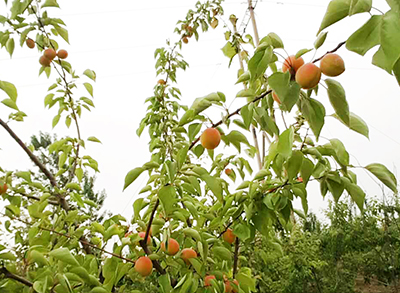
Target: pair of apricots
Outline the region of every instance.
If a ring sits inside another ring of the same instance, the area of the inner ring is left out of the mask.
[[[227,293],[236,293],[239,291],[235,288],[240,286],[237,280],[235,279],[232,281],[228,280],[224,275],[225,291]],[[211,280],[216,279],[215,275],[207,275],[204,280],[204,283],[205,287],[211,286],[212,285]],[[237,286],[233,287],[231,283],[233,283]]]
[[[343,59],[337,54],[329,53],[324,56],[321,60],[319,67],[313,63],[305,63],[302,57],[297,58],[293,55],[288,57],[284,62],[282,67],[282,71],[285,72],[289,71],[291,75],[295,77],[296,82],[304,89],[311,89],[318,85],[321,78],[321,74],[331,77],[337,76],[341,74],[345,71],[345,67]],[[279,104],[281,104],[281,101],[275,92],[272,92],[272,96],[275,101]]]
[[[66,50],[62,49],[57,52],[53,49],[49,48],[43,51],[43,55],[40,57],[39,62],[42,66],[47,67],[49,67],[51,63],[54,59],[56,56],[61,59],[65,59],[68,57],[68,53]],[[32,49],[35,48],[35,41],[29,38],[26,41],[27,48],[28,47]]]

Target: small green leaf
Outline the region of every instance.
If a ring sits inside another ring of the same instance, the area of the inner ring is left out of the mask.
[[[318,101],[314,99],[310,98],[311,99],[302,99],[301,109],[304,116],[317,139],[318,140],[321,131],[325,121],[325,109],[323,105]]]
[[[15,102],[16,101],[14,101],[11,99],[5,99],[1,102],[8,107],[13,109],[19,111],[18,107]]]
[[[315,42],[314,43],[314,48],[317,49],[321,47],[324,43],[326,39],[328,32],[323,32],[325,33],[320,33],[317,38]]]
[[[43,3],[42,8],[47,7],[55,7],[60,8],[57,2],[57,0],[46,0],[44,4]]]
[[[53,24],[54,27],[61,37],[68,43],[69,43],[69,39],[68,32],[65,28],[59,27],[61,26],[55,25]]]
[[[17,90],[14,84],[4,81],[0,81],[0,89],[1,89],[9,96],[12,101],[16,102],[17,98]]]
[[[164,209],[167,214],[171,214],[174,210],[175,209],[174,207],[177,199],[176,195],[176,191],[174,187],[170,185],[161,188],[159,192],[158,191],[158,196],[164,208]]]
[[[296,59],[313,50],[314,49],[302,49],[298,51],[295,56]]]
[[[377,163],[372,163],[374,164],[369,164],[368,166],[364,167],[373,174],[383,183],[394,192],[396,193],[397,191],[397,182],[396,178],[393,173],[388,170],[384,165]]]
[[[7,40],[6,45],[6,49],[7,51],[10,55],[11,57],[14,51],[15,46],[15,42],[13,38],[11,38]]]
[[[84,85],[86,89],[93,98],[93,86],[89,83],[84,83]]]
[[[351,3],[349,11],[349,16],[351,16],[358,13],[369,12],[371,12],[370,11],[372,7],[372,0],[352,0]]]
[[[124,190],[137,179],[142,172],[146,169],[139,167],[134,169],[130,171],[129,171],[125,178]]]
[[[348,166],[349,164],[349,155],[345,148],[343,144],[340,140],[336,139],[331,139],[330,141],[336,153],[337,157],[339,163],[344,166]]]
[[[331,79],[326,79],[325,81],[328,87],[328,94],[331,104],[335,110],[335,111],[338,116],[342,120],[344,124],[350,127],[350,116],[349,107],[346,98],[345,92],[343,88],[340,83],[335,80]]]
[[[69,249],[67,248],[59,248],[54,250],[49,253],[50,256],[65,263],[69,264],[73,266],[78,266],[80,265],[73,255],[71,254]]]
[[[293,145],[294,139],[294,131],[292,127],[290,127],[290,128],[286,130],[279,136],[278,147],[277,149],[279,154],[280,154],[285,158],[291,156],[292,152]]]
[[[53,119],[52,124],[53,129],[58,123],[61,117],[60,115],[56,115]]]
[[[94,81],[96,81],[96,74],[93,70],[87,69],[82,73],[85,75],[89,78],[93,80]]]
[[[350,129],[363,135],[368,138],[369,138],[369,129],[366,123],[362,118],[351,112],[350,113]],[[346,124],[335,114],[332,116],[334,117],[344,124]]]
[[[332,0],[331,2],[330,0],[328,7],[321,24],[319,29],[317,35],[324,29],[337,22],[349,15],[349,11],[351,2],[353,0]]]
[[[93,136],[90,137],[86,140],[93,142],[101,143],[101,141],[95,137]]]

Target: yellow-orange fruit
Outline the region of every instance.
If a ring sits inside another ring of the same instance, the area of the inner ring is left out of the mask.
[[[66,59],[68,56],[68,52],[66,50],[62,49],[57,52],[57,56],[61,59]]]
[[[187,44],[189,41],[187,37],[186,36],[182,38],[183,43]]]
[[[231,244],[235,242],[236,237],[233,233],[232,229],[230,229],[228,228],[223,234],[222,236],[224,241],[225,241]]]
[[[190,248],[184,248],[181,253],[181,257],[185,262],[186,264],[190,264],[189,258],[197,258],[197,252]]]
[[[273,91],[272,94],[273,100],[277,102],[279,104],[281,104],[281,101],[276,93]]]
[[[315,87],[319,82],[321,78],[321,69],[314,64],[312,63],[307,63],[300,67],[296,73],[296,74],[295,78],[297,83],[304,89],[310,89]]]
[[[285,59],[285,60],[282,67],[282,71],[285,72],[289,70],[292,75],[296,73],[299,68],[304,64],[304,61],[302,57],[300,57],[296,59],[295,56],[296,55],[292,55]]]
[[[27,47],[33,49],[35,46],[35,41],[29,38],[26,40],[26,43]]]
[[[5,194],[7,192],[8,186],[5,182],[4,184],[0,184],[0,195]]]
[[[327,76],[334,77],[339,75],[343,73],[345,70],[344,60],[337,54],[329,53],[323,57],[320,63],[320,67],[323,74]]]
[[[43,57],[44,55],[47,59],[52,60],[57,56],[55,55],[57,55],[55,50],[51,48],[49,48],[45,50],[43,54]]]
[[[212,279],[216,279],[217,278],[213,275],[207,275],[204,280],[204,285],[207,286],[211,286],[211,281]]]
[[[168,246],[166,251],[166,247],[165,242],[162,242],[161,245],[161,249],[165,252],[170,255],[174,255],[178,253],[180,246],[179,248],[179,244],[175,239],[171,238],[168,241]]]
[[[145,255],[144,257],[140,257],[135,263],[134,269],[141,275],[144,277],[150,275],[152,271],[153,267],[152,261],[147,257]]]
[[[44,56],[41,56],[39,60],[39,62],[42,66],[47,67],[49,67],[51,63],[51,60]]]
[[[142,240],[146,237],[145,236],[146,232],[139,232],[138,234]],[[147,245],[150,245],[151,244],[151,240],[150,236],[148,236],[147,241]]]
[[[219,144],[221,140],[221,138],[220,134],[218,130],[214,128],[207,128],[202,134],[200,138],[201,144],[204,148],[209,149],[215,149]]]
[[[226,282],[225,280],[225,292],[228,293],[237,293],[238,291],[238,290],[234,288],[231,284],[232,281],[227,280]],[[237,280],[235,280],[237,279],[233,280],[233,282],[238,288],[239,286],[239,284]]]
[[[225,170],[225,174],[229,176],[231,173],[232,175],[232,170],[228,168],[226,169]]]
[[[166,81],[162,79],[160,79],[159,81],[158,79],[158,84],[163,85],[167,84],[166,83]]]

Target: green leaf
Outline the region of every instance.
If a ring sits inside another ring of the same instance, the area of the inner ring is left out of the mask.
[[[201,242],[202,240],[201,236],[198,231],[192,228],[186,228],[182,230],[183,233],[188,236],[193,238],[197,241]]]
[[[73,266],[78,266],[80,265],[73,255],[71,254],[69,249],[67,248],[61,248],[53,250],[49,254],[50,256],[65,263],[69,264]]]
[[[109,293],[109,291],[102,287],[97,286],[99,287],[95,287],[88,293]]]
[[[94,81],[96,81],[96,74],[93,70],[87,69],[82,73],[85,75],[89,78]]]
[[[93,86],[89,83],[84,83],[84,85],[89,94],[93,97]]]
[[[86,140],[94,142],[101,143],[101,141],[95,137],[93,136],[90,137]]]
[[[58,123],[61,117],[60,115],[56,115],[53,119],[52,124],[53,129]]]
[[[18,107],[15,102],[16,101],[14,101],[11,99],[5,99],[1,102],[8,107],[13,109],[19,111]]]
[[[231,143],[237,148],[239,152],[241,152],[241,148],[240,144],[243,143],[247,145],[247,146],[251,146],[250,145],[245,135],[239,131],[235,130],[233,130],[227,135],[222,136],[221,139],[228,145]]]
[[[275,91],[282,103],[282,105],[286,111],[291,111],[292,107],[296,104],[299,98],[300,92],[300,88],[299,84],[294,81],[290,81],[290,73],[288,72],[284,73],[280,72],[276,72],[269,76],[268,81],[271,88]]]
[[[369,138],[369,129],[366,123],[362,118],[351,112],[350,113],[350,129],[363,135],[368,138]],[[332,116],[334,117],[344,124],[346,124],[335,114]]]
[[[243,122],[247,130],[248,129],[249,129],[251,123],[253,119],[253,104],[248,104],[250,105],[246,105],[241,108],[240,113],[243,119]]]
[[[357,205],[361,211],[363,210],[365,198],[365,194],[363,190],[357,185],[353,183],[350,183],[347,178],[343,178],[348,180],[345,181],[345,188],[350,195],[352,199]]]
[[[240,76],[235,84],[236,84],[250,80],[250,78],[251,76],[249,71],[247,71],[242,74]]]
[[[301,49],[296,53],[295,58],[297,59],[307,53],[313,50],[314,49]]]
[[[13,38],[11,38],[7,40],[6,45],[6,49],[7,51],[10,55],[11,57],[14,51],[15,46],[15,42]]]
[[[55,25],[53,24],[54,27],[61,37],[68,43],[69,43],[68,31],[64,28],[60,27],[61,26]]]
[[[30,253],[30,256],[32,260],[40,266],[48,266],[49,264],[47,260],[44,256],[43,254],[36,250],[32,250]]]
[[[349,15],[349,13],[350,5],[352,0],[332,0],[329,4],[319,29],[317,35],[324,29],[337,22]]]
[[[328,95],[331,103],[335,111],[338,116],[343,122],[346,125],[350,127],[350,116],[349,107],[346,98],[345,92],[343,88],[340,83],[332,79],[326,79],[325,81],[328,87]]]
[[[400,57],[395,64],[393,68],[393,72],[396,78],[399,85],[400,87]]]
[[[339,163],[344,166],[348,166],[349,164],[349,155],[345,148],[343,144],[340,140],[336,139],[331,139],[330,141],[336,153],[338,160]]]
[[[16,257],[10,252],[6,252],[4,253],[0,253],[0,259],[15,261],[16,261]]]
[[[370,11],[372,7],[372,0],[351,0],[351,3],[349,11],[349,16],[351,16],[358,13],[369,12],[371,12]]]
[[[249,61],[248,66],[250,73],[251,77],[251,81],[254,81],[263,75],[268,67],[268,64],[272,62],[273,60],[273,50],[271,46],[266,46],[265,44],[261,44],[257,49],[254,55]]]
[[[57,2],[57,0],[46,0],[44,4],[43,3],[42,8],[47,7],[55,7],[60,8]]]
[[[17,98],[17,90],[14,84],[4,81],[0,81],[0,89],[1,89],[9,96],[12,101],[16,102]]]
[[[240,224],[236,224],[233,229],[234,233],[237,237],[243,241],[245,241],[251,237],[251,231],[248,225],[247,225],[243,223],[238,223]]]
[[[337,182],[328,178],[326,181],[326,182],[328,189],[333,196],[336,203],[337,202],[338,202],[345,188],[345,187],[344,183],[340,180],[340,181],[340,183]],[[340,179],[340,176],[339,178]]]
[[[300,172],[303,162],[304,156],[302,152],[298,150],[294,150],[290,158],[288,159],[286,168],[289,180],[296,179],[299,172]]]
[[[227,248],[220,246],[216,246],[218,247],[213,247],[213,252],[215,257],[222,260],[227,260],[225,261],[231,262],[232,260],[232,254]]]
[[[165,211],[167,214],[171,214],[174,210],[175,209],[174,207],[177,200],[176,193],[176,191],[174,187],[170,185],[161,188],[159,192],[158,191],[158,196],[163,206]]]
[[[125,178],[124,190],[137,179],[140,175],[145,169],[141,167],[139,167],[134,169],[130,171],[129,171]]]
[[[300,172],[302,178],[305,185],[308,183],[310,177],[313,172],[314,168],[314,164],[313,163],[310,159],[306,158],[304,158]]]
[[[237,49],[233,46],[231,42],[227,42],[225,46],[221,49],[224,55],[230,59],[232,59],[237,53]]]
[[[267,43],[272,46],[272,47],[276,49],[277,48],[284,48],[284,45],[280,37],[276,34],[272,32],[267,35]]]
[[[222,202],[222,188],[221,183],[218,179],[207,174],[205,174],[200,177],[206,182],[208,188],[210,189],[220,202],[221,200]]]
[[[390,74],[394,65],[400,57],[400,19],[399,14],[394,11],[390,10],[383,16],[381,26],[380,35],[380,39],[383,56],[385,60],[385,64],[387,64]]]
[[[369,164],[368,166],[364,167],[373,174],[383,183],[394,192],[396,193],[397,191],[397,182],[396,178],[393,173],[388,170],[384,165],[377,163],[372,163],[374,164]]]
[[[314,48],[317,49],[321,47],[324,43],[326,39],[328,32],[323,32],[325,33],[320,33],[314,43]]]
[[[392,10],[397,12],[398,14],[400,11],[400,1],[398,0],[386,0],[386,1],[388,4],[392,9]]]
[[[314,99],[310,98],[311,99],[302,99],[301,109],[304,116],[317,139],[318,140],[321,130],[324,124],[325,113],[325,109],[323,105],[318,101]]]
[[[294,140],[294,132],[293,127],[290,127],[290,128],[286,130],[279,136],[278,147],[277,149],[279,154],[280,154],[285,158],[290,157],[292,153],[293,144]]]

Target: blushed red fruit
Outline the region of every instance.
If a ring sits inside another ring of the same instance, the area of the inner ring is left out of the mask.
[[[321,69],[314,64],[312,63],[307,63],[300,67],[296,73],[296,74],[295,78],[297,83],[304,89],[310,89],[315,87],[319,82],[321,78]]]
[[[277,102],[279,104],[281,104],[281,101],[276,93],[273,91],[272,94],[273,100]]]
[[[153,267],[152,261],[147,257],[145,255],[144,257],[140,257],[135,263],[134,269],[141,275],[144,277],[150,275],[152,271]]]
[[[182,250],[181,254],[181,258],[184,260],[186,264],[190,264],[189,258],[197,258],[197,253],[191,248],[186,248]]]
[[[201,143],[202,146],[207,149],[215,149],[219,144],[221,140],[221,138],[220,134],[218,130],[214,128],[207,128],[202,134],[200,139]]]
[[[35,46],[35,41],[29,38],[26,40],[26,43],[27,47],[33,49]]]
[[[292,55],[285,59],[285,60],[282,67],[282,71],[285,72],[289,70],[292,75],[296,73],[299,68],[304,64],[304,61],[302,57],[297,58],[296,60],[295,55]]]
[[[165,252],[170,255],[174,255],[178,253],[180,246],[179,248],[179,244],[175,239],[171,238],[168,240],[167,251],[166,248],[165,242],[162,242],[161,245],[161,249]]]
[[[302,183],[303,182],[303,178],[299,176],[300,177],[297,177],[296,181]]]
[[[211,286],[212,283],[211,282],[212,279],[216,279],[217,278],[213,275],[207,275],[204,280],[204,284],[207,288],[207,286]]]
[[[68,56],[68,52],[66,50],[62,49],[57,52],[57,56],[61,59],[66,59]]]
[[[47,67],[49,67],[51,63],[51,60],[44,56],[41,56],[39,60],[39,62],[42,66]]]
[[[138,234],[142,240],[145,238],[146,232],[139,232]],[[150,245],[151,244],[151,240],[150,236],[148,236],[147,241],[147,245]]]
[[[225,169],[225,174],[229,176],[231,173],[232,175],[232,170],[228,168]]]
[[[5,194],[7,192],[8,186],[5,182],[4,184],[0,184],[0,195]]]
[[[236,237],[233,233],[232,229],[230,229],[228,228],[223,234],[222,236],[224,241],[225,241],[231,244],[235,242]]]
[[[329,53],[323,57],[320,63],[320,67],[323,74],[327,76],[334,77],[339,75],[343,73],[345,70],[344,60],[337,54]]]
[[[189,41],[187,37],[186,36],[182,38],[183,43],[187,44]]]
[[[43,54],[43,57],[44,55],[47,59],[52,60],[56,57],[57,54],[55,50],[51,48],[49,48],[45,50]]]
[[[227,280],[226,282],[225,280],[225,292],[228,293],[236,293],[239,291],[233,286],[231,285],[232,281]],[[237,279],[233,280],[233,282],[238,288],[239,286],[239,284],[237,280],[235,280]]]

